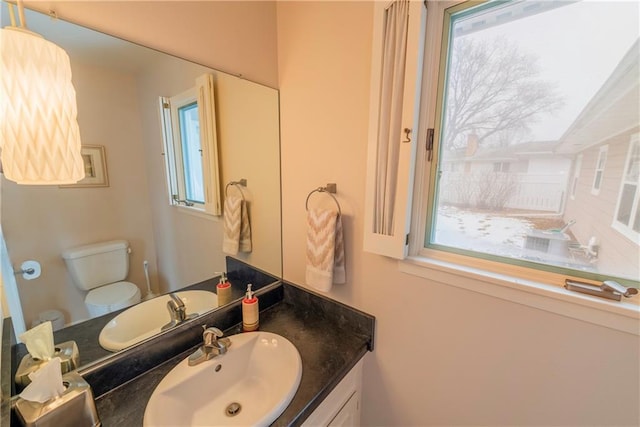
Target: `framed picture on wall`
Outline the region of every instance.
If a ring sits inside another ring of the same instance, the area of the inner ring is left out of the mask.
[[[60,187],[66,188],[83,187],[108,187],[109,185],[106,158],[105,151],[105,147],[101,145],[82,145],[81,149],[81,153],[84,164],[85,174],[85,178],[79,181],[75,184],[61,185]]]

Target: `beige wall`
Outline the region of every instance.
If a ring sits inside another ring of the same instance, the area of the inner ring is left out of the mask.
[[[281,97],[283,193],[284,279],[304,283],[304,200],[309,190],[330,181],[338,183],[338,195],[345,217],[348,284],[334,287],[330,296],[376,315],[376,350],[365,363],[364,380],[363,422],[368,425],[635,425],[640,421],[638,405],[640,345],[638,337],[439,283],[400,273],[396,261],[363,252],[362,243],[372,23],[372,4],[368,2],[282,2],[278,4],[278,54]]]
[[[226,184],[243,178],[247,180],[247,187],[242,190],[247,201],[251,227],[252,249],[250,253],[239,252],[235,257],[277,276],[282,276],[281,214],[280,191],[280,132],[278,91],[227,75],[220,74],[216,81],[218,128],[219,141],[222,160],[221,171],[223,198]],[[238,190],[230,186],[228,190],[229,194],[237,194]]]
[[[63,19],[181,57],[235,75],[241,74],[247,79],[273,87],[277,87],[276,31],[275,3],[271,1],[179,1],[82,0],[78,1],[38,0],[26,0],[24,6],[46,12],[53,9]]]
[[[68,324],[89,318],[84,302],[85,292],[78,289],[72,282],[61,255],[64,250],[75,246],[123,238],[130,243],[132,250],[128,280],[138,285],[144,295],[145,283],[142,262],[146,259],[155,260],[155,247],[150,219],[147,179],[144,172],[145,154],[141,141],[140,113],[135,81],[132,75],[74,62],[72,68],[74,85],[76,89],[82,142],[86,145],[104,145],[106,154],[109,186],[92,188],[61,188],[57,186],[23,186],[3,179],[2,192],[3,203],[2,222],[10,260],[18,267],[24,260],[33,259],[41,263],[43,275],[31,281],[16,275],[22,305],[27,329],[40,312],[49,309],[61,309]]]
[[[639,343],[637,337],[397,272],[397,262],[362,252],[363,213],[372,10],[371,3],[307,3],[283,2],[278,5],[278,59],[281,99],[283,178],[284,278],[303,284],[304,262],[304,199],[310,190],[331,181],[338,183],[338,196],[346,217],[348,284],[335,288],[330,295],[377,316],[376,350],[365,362],[363,420],[368,425],[633,425],[638,423]],[[119,30],[129,38],[150,41],[152,45],[212,65],[219,58],[200,35],[214,30],[206,16],[189,8],[179,9],[194,24],[162,34],[150,24],[173,17],[164,3],[153,3],[153,18],[148,19],[132,8],[128,14],[118,6],[94,14],[84,4],[74,13],[107,29]],[[275,64],[253,70],[264,80],[277,72]],[[239,60],[254,64],[254,58],[229,49]],[[275,47],[265,52],[275,61]]]
[[[168,56],[154,62],[153,67],[144,71],[138,81],[140,103],[147,106],[141,112],[145,150],[148,154],[146,163],[152,209],[153,225],[157,252],[158,286],[155,291],[166,292],[208,279],[225,269],[225,255],[222,251],[223,223],[220,217],[189,214],[187,209],[169,205],[162,145],[161,128],[157,106],[159,96],[174,96],[194,86],[196,77],[204,73],[213,73],[215,85],[217,131],[221,168],[222,192],[226,183],[243,178],[247,179],[246,198],[250,201],[253,251],[248,254],[241,253],[236,256],[255,266],[277,275],[281,274],[280,239],[278,94],[276,90]],[[229,188],[230,194],[237,190]]]
[[[165,158],[161,154],[164,150],[158,108],[158,96],[171,97],[194,87],[196,77],[211,70],[204,67],[168,56],[153,61],[153,66],[142,72],[137,79],[139,102],[146,107],[141,112],[143,135],[142,141],[148,154],[146,164],[151,203],[151,212],[156,243],[158,276],[154,291],[162,293],[174,290],[215,276],[215,272],[224,267],[224,259],[221,253],[221,222],[216,218],[209,219],[185,213],[179,208],[169,205],[165,167]]]
[[[55,10],[61,18],[98,30],[122,37],[129,40],[192,60],[214,68],[220,69],[272,87],[277,86],[277,73],[275,4],[271,2],[236,2],[214,1],[196,2],[72,1],[37,1],[25,1],[26,6],[41,11]],[[29,291],[37,302],[26,320],[30,323],[30,316],[45,308],[52,308],[68,301],[79,309],[78,313],[67,316],[67,323],[83,316],[82,296],[72,288],[54,291],[48,288],[36,288],[32,285],[41,278],[30,282]],[[52,248],[46,262],[53,259],[56,266],[52,270],[61,275],[65,268],[59,258],[60,248]],[[132,258],[132,265],[137,266],[142,259],[149,258],[153,283],[157,280],[153,258],[145,254]],[[24,256],[20,253],[10,253],[14,264],[22,262]],[[139,285],[145,283],[141,270],[133,278]],[[136,169],[141,164],[131,156],[129,169]],[[75,198],[68,205],[77,208],[86,205]],[[124,210],[111,218],[116,222],[127,214]],[[102,204],[107,199],[94,197],[91,203]],[[144,228],[150,225],[148,218],[139,227]],[[24,251],[26,257],[30,258],[34,256],[32,251]],[[112,154],[108,148],[107,156],[110,162]],[[198,248],[202,254],[206,256],[205,248]],[[102,133],[96,141],[110,133]],[[190,233],[184,233],[183,238],[188,239]],[[21,240],[27,241],[26,236],[20,236]],[[129,203],[127,209],[137,205]],[[157,176],[151,175],[155,184]],[[112,186],[117,178],[112,176]],[[109,231],[104,235],[114,236]],[[197,27],[197,35],[193,30]],[[181,256],[189,256],[183,252]]]

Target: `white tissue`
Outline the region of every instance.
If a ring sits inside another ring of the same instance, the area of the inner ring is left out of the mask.
[[[61,359],[56,357],[43,364],[41,368],[28,375],[32,382],[24,389],[20,395],[21,398],[29,401],[43,403],[53,398],[60,396],[64,391],[64,386],[62,381],[61,364]]]
[[[54,354],[55,349],[54,344],[52,322],[47,321],[21,334],[19,338],[26,346],[29,353],[34,359],[49,360]]]

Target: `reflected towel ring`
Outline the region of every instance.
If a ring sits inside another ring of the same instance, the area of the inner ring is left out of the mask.
[[[325,193],[331,197],[335,202],[338,209],[338,216],[341,216],[341,208],[339,203],[337,199],[332,193],[336,193],[336,184],[327,184],[327,187],[319,187],[311,191],[308,195],[305,202],[305,208],[308,212],[309,208],[308,207],[308,202],[312,194],[316,192]]]
[[[246,179],[242,179],[238,181],[230,181],[225,187],[225,197],[228,197],[228,190],[229,186],[233,185],[234,186],[239,190],[243,201],[246,201],[244,193],[242,189],[242,187],[246,187],[247,185],[247,181]]]

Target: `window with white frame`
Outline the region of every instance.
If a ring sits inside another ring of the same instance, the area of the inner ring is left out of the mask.
[[[639,7],[637,2],[600,2],[499,1],[493,2],[461,2],[449,7],[429,5],[443,10],[443,28],[427,25],[423,88],[420,112],[421,128],[434,127],[433,144],[427,144],[428,154],[417,154],[411,233],[419,234],[411,248],[412,255],[464,263],[473,258],[482,265],[511,266],[527,271],[543,271],[595,280],[613,277],[628,285],[638,286],[640,263],[640,242],[626,240],[611,224],[615,223],[637,234],[639,225],[638,144],[636,137],[625,160],[629,139],[619,138],[640,128],[637,84]],[[516,158],[529,164],[525,171],[508,169],[499,158]],[[584,172],[588,159],[593,159],[593,174]],[[594,34],[592,22],[598,22],[599,31]],[[439,48],[439,54],[428,51]]]
[[[160,115],[163,134],[167,185],[170,204],[213,215],[221,215],[220,200],[219,169],[218,161],[213,84],[213,76],[206,74],[198,78],[194,87],[171,97],[160,97]]]
[[[634,134],[631,139],[625,165],[616,211],[614,226],[635,242],[640,242],[640,142],[639,134]]]
[[[607,159],[608,147],[607,145],[600,147],[596,163],[595,171],[593,180],[592,191],[591,189],[592,194],[597,195],[599,194],[602,185],[604,172]]]

